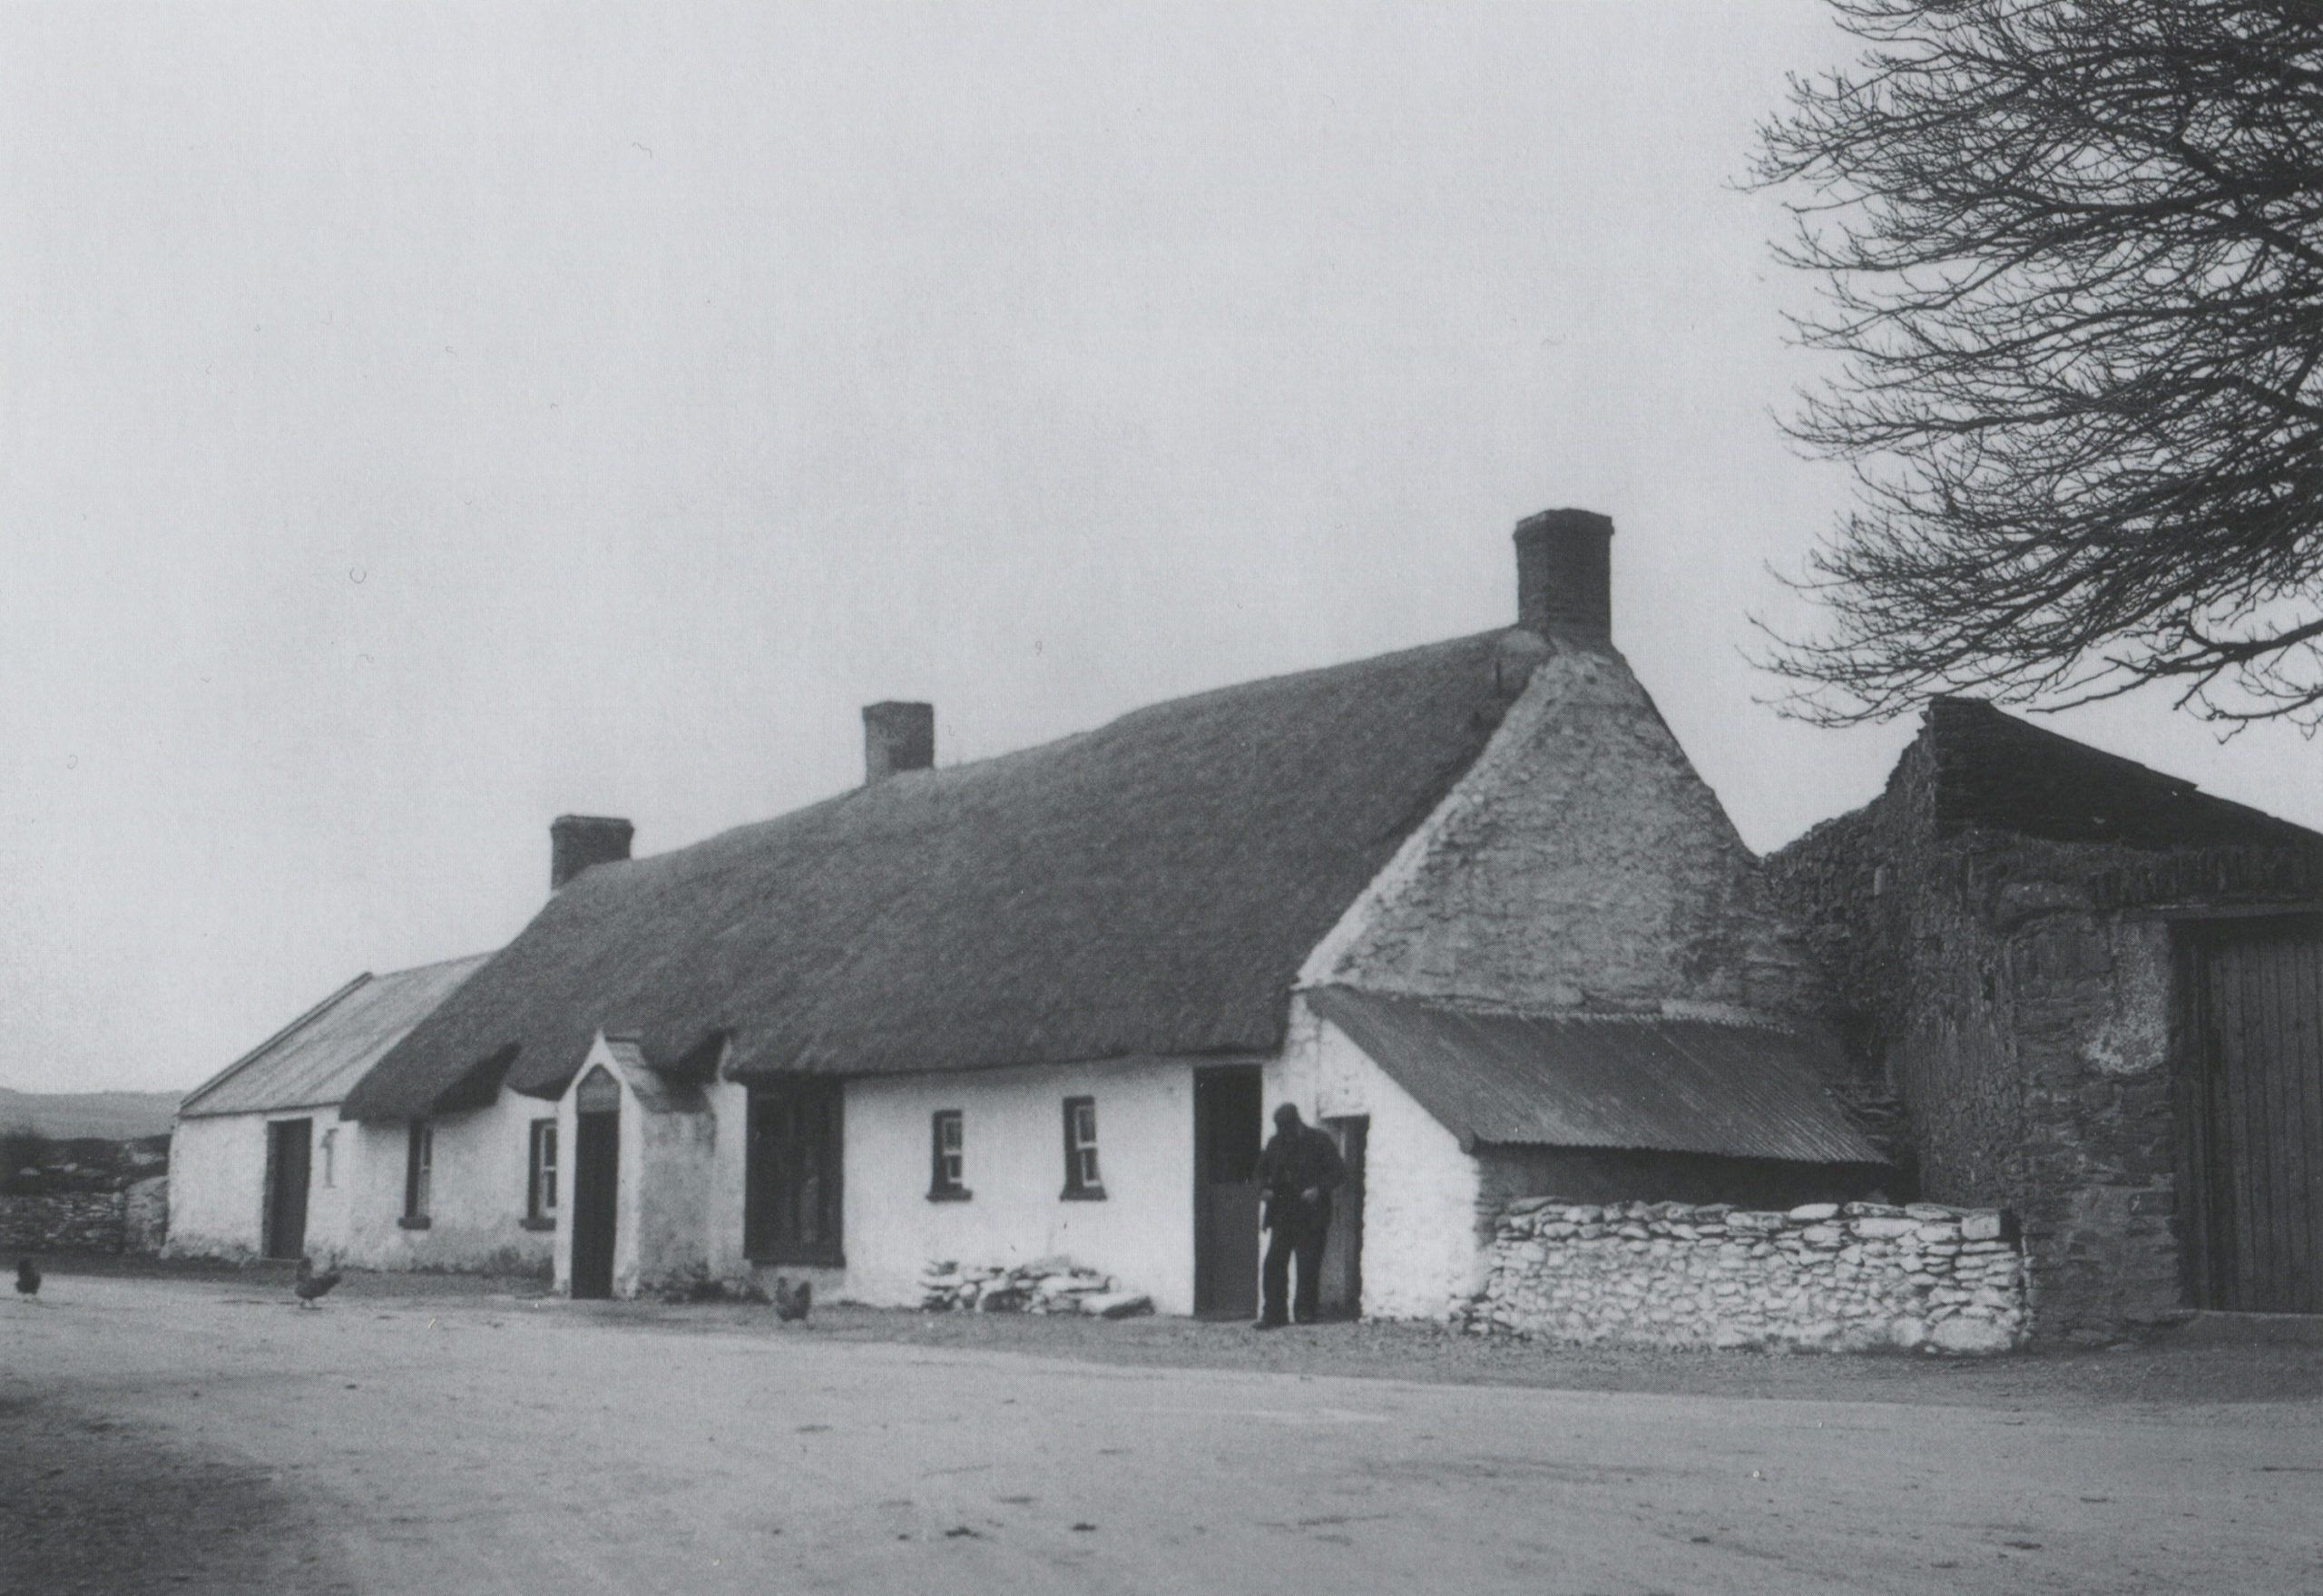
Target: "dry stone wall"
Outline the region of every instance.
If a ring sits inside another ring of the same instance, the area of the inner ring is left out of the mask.
[[[1466,1308],[1469,1327],[1573,1343],[1812,1350],[1919,1349],[1960,1353],[2004,1352],[2028,1332],[2026,1270],[2008,1218],[1999,1211],[1929,1204],[1813,1203],[1779,1212],[1669,1203],[1586,1204],[1535,1196],[1508,1205],[1496,1226],[1485,1287]]]
[[[121,1192],[105,1193],[66,1193],[0,1197],[0,1253],[118,1253],[123,1251],[125,1196]]]

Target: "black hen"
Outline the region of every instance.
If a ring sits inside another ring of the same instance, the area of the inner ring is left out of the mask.
[[[325,1273],[315,1273],[310,1258],[301,1257],[293,1288],[294,1293],[302,1307],[314,1307],[318,1299],[327,1294],[341,1281],[341,1272],[336,1268]]]
[[[28,1298],[35,1298],[41,1288],[43,1276],[34,1260],[29,1257],[20,1258],[16,1272],[15,1289],[18,1294]]]
[[[777,1277],[773,1285],[773,1301],[778,1320],[785,1322],[803,1321],[808,1317],[811,1306],[811,1280],[802,1279],[793,1282]]]

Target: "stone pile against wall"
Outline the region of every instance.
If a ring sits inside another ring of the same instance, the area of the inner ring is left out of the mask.
[[[951,1260],[931,1262],[922,1273],[922,1308],[926,1311],[1017,1312],[1121,1317],[1153,1311],[1150,1297],[1120,1290],[1115,1278],[1057,1257],[1014,1266],[975,1266],[965,1268]]]
[[[1670,1347],[1751,1347],[1847,1350],[1888,1347],[1977,1353],[2007,1350],[2027,1333],[2026,1278],[2022,1257],[2001,1212],[1928,1204],[1814,1203],[1779,1213],[1671,1203],[1579,1204],[1538,1196],[1511,1203],[1499,1219],[1485,1286],[1466,1310],[1470,1327],[1575,1343],[1620,1343]]]

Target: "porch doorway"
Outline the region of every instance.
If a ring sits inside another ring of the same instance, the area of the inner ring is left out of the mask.
[[[2188,1211],[2182,1217],[2194,1306],[2230,1311],[2323,1314],[2323,918],[2301,916],[2239,923],[2200,934],[2193,943],[2195,1063],[2187,1099]]]
[[[571,1216],[572,1234],[570,1291],[573,1298],[609,1298],[613,1295],[619,1173],[620,1084],[600,1064],[577,1086]]]
[[[1263,1141],[1262,1080],[1260,1065],[1230,1065],[1197,1069],[1194,1075],[1195,1311],[1199,1317],[1253,1317],[1258,1308],[1260,1199],[1254,1170]]]
[[[1360,1317],[1362,1298],[1361,1248],[1363,1233],[1365,1170],[1369,1120],[1366,1115],[1324,1119],[1323,1129],[1334,1138],[1346,1171],[1335,1201],[1322,1263],[1319,1306],[1326,1317]]]
[[[304,1254],[311,1166],[312,1119],[305,1118],[268,1122],[265,1221],[262,1253],[268,1258],[297,1259]]]

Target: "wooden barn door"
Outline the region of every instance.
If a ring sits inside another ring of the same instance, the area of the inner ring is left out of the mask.
[[[601,1064],[576,1089],[575,1143],[572,1182],[572,1253],[570,1289],[573,1298],[609,1298],[613,1294],[619,1180],[619,1084]]]
[[[312,1120],[303,1119],[269,1122],[268,1132],[264,1256],[270,1258],[296,1259],[304,1252],[311,1162]]]
[[[2323,1313],[2323,922],[2304,918],[2247,923],[2204,935],[2195,947],[2198,1062],[2190,1122],[2192,1211],[2185,1216],[2191,1276],[2200,1307],[2235,1311]]]
[[[1253,1174],[1263,1140],[1262,1081],[1259,1065],[1235,1065],[1198,1069],[1194,1074],[1195,1313],[1222,1317],[1250,1317],[1258,1307],[1260,1247],[1260,1196]]]

